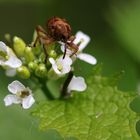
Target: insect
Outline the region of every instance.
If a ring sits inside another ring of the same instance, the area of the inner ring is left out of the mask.
[[[34,43],[34,47],[36,45],[37,41],[38,41],[44,45],[47,46],[52,43],[54,43],[60,41],[64,43],[65,45],[63,46],[65,46],[63,58],[65,58],[66,53],[67,49],[73,50],[72,51],[71,57],[72,56],[78,51],[79,46],[73,43],[73,42],[75,38],[75,36],[72,36],[71,33],[71,28],[68,22],[64,19],[58,17],[54,17],[50,19],[49,19],[46,25],[47,29],[46,31],[43,27],[42,27],[39,25],[36,27],[37,37]],[[47,56],[47,52],[45,51],[45,52]],[[45,49],[44,47],[44,51]]]

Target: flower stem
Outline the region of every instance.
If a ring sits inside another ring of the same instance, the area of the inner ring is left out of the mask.
[[[39,81],[41,85],[41,88],[47,98],[48,99],[53,100],[55,98],[53,96],[48,89],[46,85],[46,80],[44,79],[38,78]]]
[[[67,89],[70,82],[73,76],[73,71],[70,71],[67,78],[64,83],[63,88],[62,86],[62,90],[60,98],[64,98],[69,96],[68,92],[67,94]]]

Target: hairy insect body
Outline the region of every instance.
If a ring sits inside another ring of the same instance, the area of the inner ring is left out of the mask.
[[[54,17],[49,20],[48,19],[47,26],[47,31],[43,28],[40,26],[38,26],[36,27],[37,37],[34,43],[34,47],[36,45],[37,41],[38,41],[46,47],[53,43],[60,41],[64,43],[65,45],[65,49],[63,58],[65,58],[66,53],[67,49],[69,49],[73,51],[73,54],[72,52],[71,56],[75,54],[78,50],[78,48],[79,46],[73,43],[73,42],[75,38],[74,36],[71,36],[71,28],[67,21],[64,19],[62,19],[58,17]],[[46,49],[44,47],[45,54],[47,55]]]

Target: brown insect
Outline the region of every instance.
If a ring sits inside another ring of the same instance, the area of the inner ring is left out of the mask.
[[[66,53],[67,49],[69,49],[73,51],[71,55],[72,57],[78,50],[79,46],[73,43],[73,42],[75,38],[75,36],[72,36],[71,33],[71,28],[67,21],[64,19],[62,19],[58,17],[54,17],[50,19],[49,19],[46,26],[47,27],[47,31],[43,28],[40,26],[38,26],[36,27],[37,37],[34,43],[34,46],[36,46],[37,41],[38,41],[44,45],[42,46],[47,46],[52,43],[54,43],[58,41],[60,41],[64,43],[65,45],[64,55],[63,58],[65,58]],[[47,53],[45,49],[44,47],[44,49],[47,56]]]

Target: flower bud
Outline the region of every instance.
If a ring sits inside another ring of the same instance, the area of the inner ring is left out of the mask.
[[[32,48],[33,52],[35,55],[39,55],[41,52],[42,45],[41,47],[41,45],[37,43],[35,47]]]
[[[0,50],[0,57],[5,60],[8,60],[9,59],[8,55],[4,52]]]
[[[17,75],[23,79],[28,79],[30,77],[30,73],[27,67],[26,66],[22,66],[18,68],[17,69]]]
[[[11,35],[8,33],[7,32],[4,36],[6,40],[6,41],[10,43],[11,41]]]
[[[34,61],[37,65],[40,61],[38,59],[35,59]]]
[[[20,57],[24,56],[24,52],[26,45],[24,41],[20,38],[15,36],[13,39],[13,45],[15,46],[13,46],[17,56]]]
[[[46,56],[44,52],[40,54],[42,55],[39,56],[39,62],[44,63],[46,58]]]
[[[45,65],[46,64],[38,64],[40,65],[36,68],[35,73],[37,76],[42,78],[47,76],[47,69]]]
[[[36,67],[37,69],[38,64],[34,62],[30,62],[28,65],[28,67],[32,72],[35,71]]]
[[[56,58],[57,56],[57,54],[55,50],[51,50],[49,53],[49,56],[53,58]]]
[[[31,47],[26,47],[24,51],[24,55],[26,63],[28,63],[34,60],[35,56],[34,55]]]

